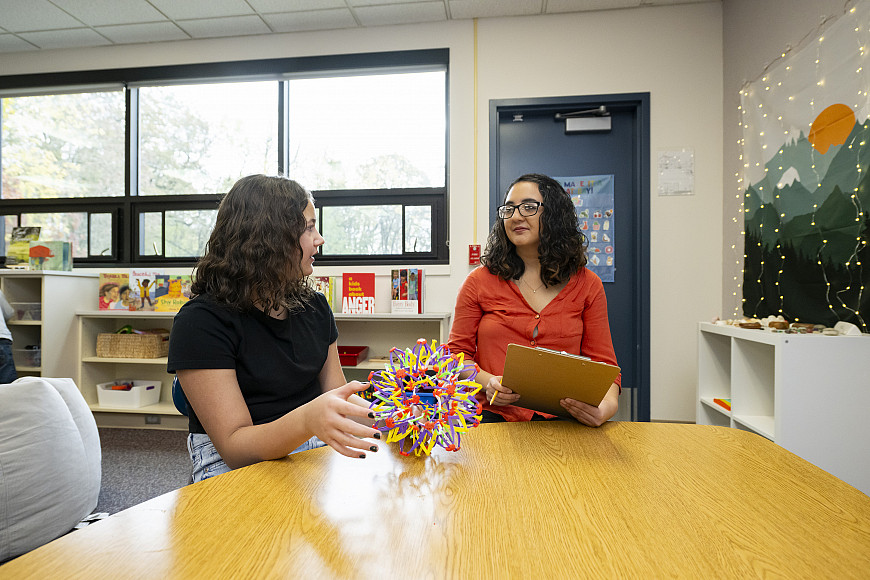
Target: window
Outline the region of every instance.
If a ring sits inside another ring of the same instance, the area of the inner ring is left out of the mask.
[[[278,116],[278,82],[222,83],[143,87],[139,89],[139,148],[138,195],[183,195],[226,192],[240,177],[255,173],[274,174],[278,166],[277,140]]]
[[[80,198],[124,195],[124,167],[125,107],[123,91],[108,91],[19,97],[2,99],[0,154],[3,199]]]
[[[445,71],[307,78],[289,81],[289,174],[299,176],[299,181],[316,190],[424,187],[443,187],[445,182]]]
[[[15,225],[42,225],[42,239],[72,239],[77,266],[189,266],[202,253],[214,223],[220,198],[238,178],[253,173],[286,174],[313,191],[326,244],[317,262],[337,264],[447,263],[447,49],[367,54],[0,77],[0,216],[0,233],[8,242],[9,232]]]

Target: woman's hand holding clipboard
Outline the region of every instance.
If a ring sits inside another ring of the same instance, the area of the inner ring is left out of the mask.
[[[526,408],[568,418],[572,416],[559,402],[563,399],[569,398],[595,406],[599,405],[620,372],[620,367],[594,361],[582,356],[568,354],[542,348],[535,348],[509,343],[501,384],[520,396],[518,404]]]

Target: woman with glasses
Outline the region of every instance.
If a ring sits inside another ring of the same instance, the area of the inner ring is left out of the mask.
[[[168,372],[176,373],[188,401],[189,431],[188,448],[193,464],[193,481],[199,481],[239,467],[328,444],[344,456],[365,458],[364,450],[377,451],[377,447],[362,438],[380,438],[379,431],[360,423],[372,417],[365,401],[355,394],[366,386],[356,381],[348,383],[341,368],[337,347],[338,330],[326,298],[312,289],[308,281],[318,249],[324,242],[317,227],[312,195],[292,179],[253,174],[237,181],[220,203],[215,226],[197,268],[191,290],[195,296],[181,308],[174,321],[170,337]]]
[[[461,352],[475,361],[481,369],[476,378],[484,387],[478,395],[483,403],[483,422],[549,419],[555,416],[523,408],[520,396],[501,384],[507,345],[512,343],[561,351],[616,365],[609,326],[605,294],[600,278],[586,268],[586,247],[571,198],[557,181],[541,174],[527,174],[518,178],[510,185],[503,204],[498,209],[498,218],[489,235],[480,266],[469,274],[459,291],[448,345],[452,353]],[[621,376],[617,378],[598,407],[568,398],[561,400],[561,405],[577,420],[589,426],[600,426],[617,412]]]

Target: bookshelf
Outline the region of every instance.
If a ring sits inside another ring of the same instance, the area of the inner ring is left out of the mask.
[[[141,359],[105,358],[95,356],[97,335],[102,332],[113,332],[127,323],[138,329],[171,328],[175,313],[169,312],[80,310],[75,313],[77,324],[77,369],[74,378],[100,426],[155,428],[187,430],[187,418],[179,413],[172,402],[171,389],[172,375],[166,372],[167,358]],[[343,366],[348,380],[364,379],[371,370],[383,369],[384,363],[375,359],[388,356],[389,349],[393,347],[404,348],[413,346],[418,338],[434,339],[441,343],[448,338],[451,314],[445,313],[408,314],[339,314],[334,315],[339,331],[339,346],[369,346],[368,357],[355,366]],[[161,381],[161,397],[157,404],[131,409],[99,406],[96,385],[121,378]]]
[[[786,334],[700,322],[698,348],[697,423],[730,427],[756,433],[787,449],[870,495],[870,462],[866,461],[866,445],[870,440],[870,423],[866,418],[870,405],[870,381],[864,368],[870,356],[870,336],[835,336]],[[732,400],[730,412],[713,401],[717,398]]]
[[[108,310],[81,310],[76,312],[78,367],[75,379],[99,426],[124,427],[138,427],[187,430],[187,418],[179,413],[172,402],[171,385],[173,376],[167,372],[167,357],[133,359],[98,357],[96,353],[97,336],[101,333],[111,333],[128,324],[140,330],[161,328],[171,330],[175,312]],[[97,384],[123,379],[157,381],[161,383],[160,399],[156,404],[135,408],[104,407],[98,403]]]

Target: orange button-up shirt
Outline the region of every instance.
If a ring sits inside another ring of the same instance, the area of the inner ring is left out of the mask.
[[[448,345],[451,353],[461,352],[475,361],[481,369],[495,375],[503,375],[507,345],[513,343],[535,347],[542,347],[588,357],[595,361],[617,365],[611,338],[604,289],[600,277],[585,268],[574,274],[555,298],[539,314],[528,304],[516,284],[500,279],[481,266],[469,273],[458,294]],[[534,416],[535,411],[512,405],[490,406],[481,391],[478,395],[484,409],[501,415],[509,421],[528,421]],[[621,385],[621,374],[614,382]]]

